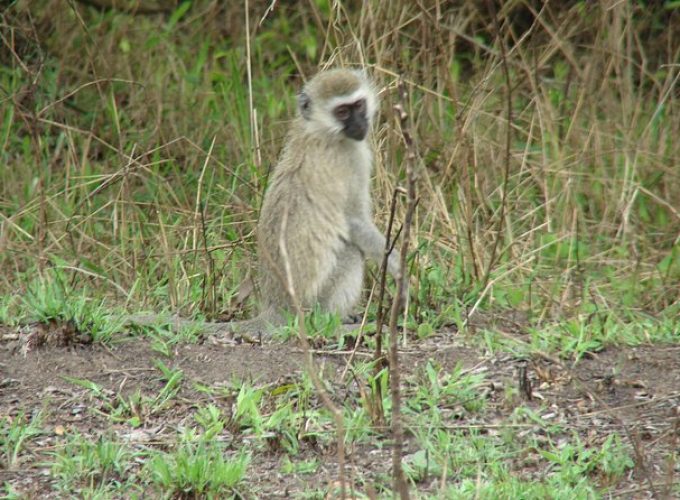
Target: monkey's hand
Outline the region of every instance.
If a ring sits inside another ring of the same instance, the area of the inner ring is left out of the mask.
[[[396,281],[401,276],[400,261],[399,255],[396,250],[392,250],[388,258],[387,267],[388,271],[392,276]]]
[[[383,260],[386,242],[384,236],[370,219],[363,217],[356,217],[349,220],[350,233],[352,241],[361,251],[366,257],[374,261],[380,265]],[[396,280],[400,274],[400,259],[397,251],[393,250],[388,257],[387,266],[388,271]]]

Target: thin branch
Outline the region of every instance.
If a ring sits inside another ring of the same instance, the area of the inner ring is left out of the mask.
[[[400,370],[398,356],[398,327],[397,322],[404,305],[406,295],[408,291],[407,255],[410,242],[411,230],[416,204],[416,176],[415,171],[417,156],[409,128],[408,117],[405,107],[408,96],[404,82],[400,79],[398,83],[399,103],[394,108],[398,125],[402,135],[406,149],[405,163],[407,182],[407,208],[403,228],[403,236],[400,255],[400,275],[397,281],[397,291],[392,306],[389,325],[390,337],[390,388],[392,403],[392,418],[391,422],[393,439],[392,472],[395,492],[404,500],[409,499],[409,493],[402,466],[403,444],[403,425],[401,417]]]
[[[501,65],[506,85],[506,98],[507,112],[503,182],[501,196],[501,203],[495,236],[489,260],[482,283],[482,289],[486,286],[490,277],[490,274],[496,262],[498,245],[502,237],[504,225],[507,200],[507,192],[509,177],[512,133],[512,87],[511,83],[505,43],[500,31],[500,24],[498,20],[498,15],[494,4],[492,0],[487,0],[487,4],[493,18],[495,34],[499,44],[501,56]]]
[[[382,357],[382,327],[384,323],[384,313],[383,302],[386,285],[387,264],[389,256],[393,249],[397,239],[398,235],[391,241],[391,235],[396,209],[396,202],[398,194],[404,192],[403,189],[396,187],[393,192],[387,229],[386,231],[385,246],[383,257],[380,268],[380,277],[379,290],[377,302],[378,307],[376,317],[376,348],[374,358],[376,360]]]

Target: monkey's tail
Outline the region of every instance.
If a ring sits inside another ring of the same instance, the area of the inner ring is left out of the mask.
[[[253,343],[261,343],[263,339],[269,339],[274,329],[280,322],[275,314],[269,311],[264,311],[254,318],[240,321],[226,322],[200,321],[183,318],[175,314],[167,314],[145,313],[129,315],[125,317],[124,324],[128,326],[148,326],[166,324],[175,332],[185,329],[196,329],[217,343],[232,343],[242,341]]]

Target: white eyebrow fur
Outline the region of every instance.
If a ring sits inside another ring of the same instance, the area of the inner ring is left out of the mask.
[[[352,103],[362,98],[366,98],[367,94],[366,89],[360,88],[351,94],[343,96],[334,97],[328,101],[328,107],[332,109],[341,104],[346,103]]]

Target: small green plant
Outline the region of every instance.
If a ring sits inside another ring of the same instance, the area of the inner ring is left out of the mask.
[[[474,413],[482,410],[485,405],[485,400],[480,388],[485,380],[481,374],[467,373],[463,370],[462,364],[458,363],[452,372],[447,372],[429,361],[414,382],[414,395],[406,401],[407,407],[417,412],[429,409],[459,405],[468,412]]]
[[[152,482],[158,490],[164,494],[187,498],[222,498],[226,495],[240,496],[238,488],[244,479],[250,458],[248,454],[242,452],[230,458],[225,459],[223,447],[218,444],[210,444],[203,441],[196,443],[182,443],[174,451],[165,453],[157,453],[150,460],[146,468]]]
[[[111,313],[111,308],[102,300],[93,299],[91,291],[87,289],[77,290],[67,284],[67,277],[60,270],[54,270],[44,277],[33,281],[29,284],[25,294],[21,298],[21,305],[22,315],[32,320],[47,323],[51,321],[59,323],[73,322],[78,332],[87,332],[95,342],[109,342],[115,334],[123,329],[123,318]]]
[[[101,487],[107,484],[125,482],[133,465],[134,453],[123,445],[108,438],[102,437],[95,441],[91,441],[80,435],[73,435],[68,441],[64,447],[53,454],[54,459],[51,469],[51,474],[56,477],[62,489],[71,491],[78,486],[94,485]]]
[[[623,476],[626,471],[633,468],[634,462],[627,450],[622,444],[618,435],[613,434],[608,436],[599,449],[586,446],[581,440],[578,435],[574,435],[572,440],[559,446],[552,446],[548,449],[538,449],[539,453],[552,464],[555,471],[562,482],[569,485],[577,485],[583,481],[585,476],[591,476],[598,472],[606,478],[606,483],[611,483]]]
[[[426,416],[416,420],[417,430],[416,437],[421,449],[405,459],[405,471],[410,478],[416,482],[424,481],[433,476],[440,479],[445,471],[448,476],[458,478],[475,477],[482,473],[487,477],[502,478],[507,474],[506,461],[515,451],[516,445],[505,446],[497,440],[480,434],[474,428],[468,432],[462,430],[458,431],[434,426],[428,426]]]
[[[275,439],[277,444],[287,452],[292,455],[296,455],[299,451],[299,436],[302,425],[304,415],[299,411],[294,411],[292,402],[288,402],[279,405],[266,420],[263,427],[274,436],[270,440]]]
[[[536,426],[549,434],[558,434],[564,431],[564,426],[560,423],[553,423],[542,418],[539,412],[531,408],[524,406],[520,406],[515,409],[511,415],[511,422],[524,423],[528,422]]]
[[[220,409],[214,405],[210,404],[209,405],[199,408],[194,418],[197,423],[203,428],[205,439],[209,440],[220,434],[224,428],[225,424]]]
[[[228,388],[211,388],[199,385],[196,390],[223,397],[234,398],[233,413],[229,421],[225,422],[219,409],[212,405],[200,408],[195,417],[196,422],[203,428],[205,435],[217,435],[227,426],[232,432],[246,433],[257,445],[265,445],[270,449],[282,449],[293,456],[299,452],[300,440],[311,438],[318,426],[319,412],[310,406],[309,400],[312,396],[312,389],[304,380],[300,383],[288,383],[271,387],[255,387],[247,383],[234,380]],[[269,415],[263,415],[263,406],[268,409]],[[301,431],[304,425],[306,432]]]
[[[364,406],[351,407],[345,406],[344,410],[345,438],[346,442],[359,444],[369,442],[371,438],[375,438],[375,433],[371,424],[370,414],[366,410]]]
[[[310,474],[316,472],[320,466],[320,462],[316,459],[300,460],[293,462],[290,459],[288,455],[284,455],[280,469],[283,474]]]
[[[143,416],[148,412],[145,410],[146,404],[146,400],[141,394],[139,389],[127,397],[120,394],[115,395],[98,384],[90,380],[67,377],[63,378],[73,384],[84,388],[89,391],[91,396],[102,403],[92,411],[106,415],[115,422],[127,422],[134,427],[138,427],[143,422]]]
[[[162,378],[166,383],[153,402],[153,409],[162,409],[167,402],[176,396],[180,389],[182,384],[184,375],[182,371],[178,369],[173,369],[168,367],[160,360],[155,360],[155,367],[161,372]]]
[[[135,391],[126,396],[121,394],[116,394],[115,400],[109,404],[103,406],[108,409],[110,418],[115,422],[125,422],[132,427],[140,427],[144,422],[147,415],[151,413],[151,409],[148,399],[143,396],[138,387]]]
[[[13,417],[5,416],[0,419],[0,448],[2,451],[2,461],[5,467],[10,469],[17,465],[18,459],[25,446],[26,442],[32,438],[41,434],[41,426],[42,416],[40,413],[28,418],[22,410],[19,414]]]
[[[16,304],[18,301],[17,296],[13,294],[9,294],[5,295],[0,295],[0,325],[13,325],[19,322],[19,315]]]
[[[168,358],[173,358],[172,347],[181,342],[189,342],[194,343],[201,337],[204,331],[202,327],[202,317],[195,318],[190,322],[183,323],[178,327],[174,324],[171,315],[159,314],[153,324],[133,325],[133,330],[151,338],[153,340],[152,345],[153,349]],[[122,314],[121,319],[127,316]]]
[[[102,402],[93,411],[107,415],[115,422],[125,422],[134,427],[140,426],[146,417],[163,411],[166,406],[177,394],[181,387],[183,379],[183,371],[169,368],[157,359],[156,366],[162,374],[165,384],[155,397],[144,396],[139,389],[126,396],[119,393],[113,393],[93,381],[68,377],[63,378],[69,382],[88,390],[92,397]]]
[[[482,499],[511,498],[520,498],[524,500],[543,500],[547,498],[556,499],[582,499],[587,500],[599,498],[594,488],[586,482],[573,486],[566,485],[550,477],[543,481],[535,481],[506,475],[500,478],[484,479],[464,479],[457,485],[448,486],[439,494],[444,498],[478,498]]]
[[[246,383],[242,383],[236,397],[235,410],[232,416],[232,425],[242,429],[253,429],[257,435],[261,434],[263,430],[264,421],[260,411],[260,405],[263,395],[263,390],[260,388],[256,388]]]
[[[65,278],[62,273],[56,272],[49,275],[44,279],[39,279],[29,284],[25,294],[22,298],[22,302],[25,309],[30,312],[33,319],[42,322],[47,322],[51,320],[65,321],[73,319],[73,312],[71,303],[69,300],[70,291],[64,282]]]
[[[173,356],[172,344],[166,337],[151,329],[148,329],[146,334],[151,340],[151,348],[156,352],[167,358],[172,358]]]
[[[14,489],[10,483],[5,482],[0,489],[0,497],[4,500],[22,500],[24,497]]]
[[[314,310],[304,315],[304,321],[305,331],[309,337],[316,340],[322,339],[329,341],[336,340],[338,330],[342,322],[338,315],[322,312],[317,306]],[[297,336],[300,330],[298,317],[291,314],[288,318],[287,325],[279,329],[276,333],[277,339],[284,340],[288,340]],[[343,339],[342,336],[339,340],[341,348]]]

